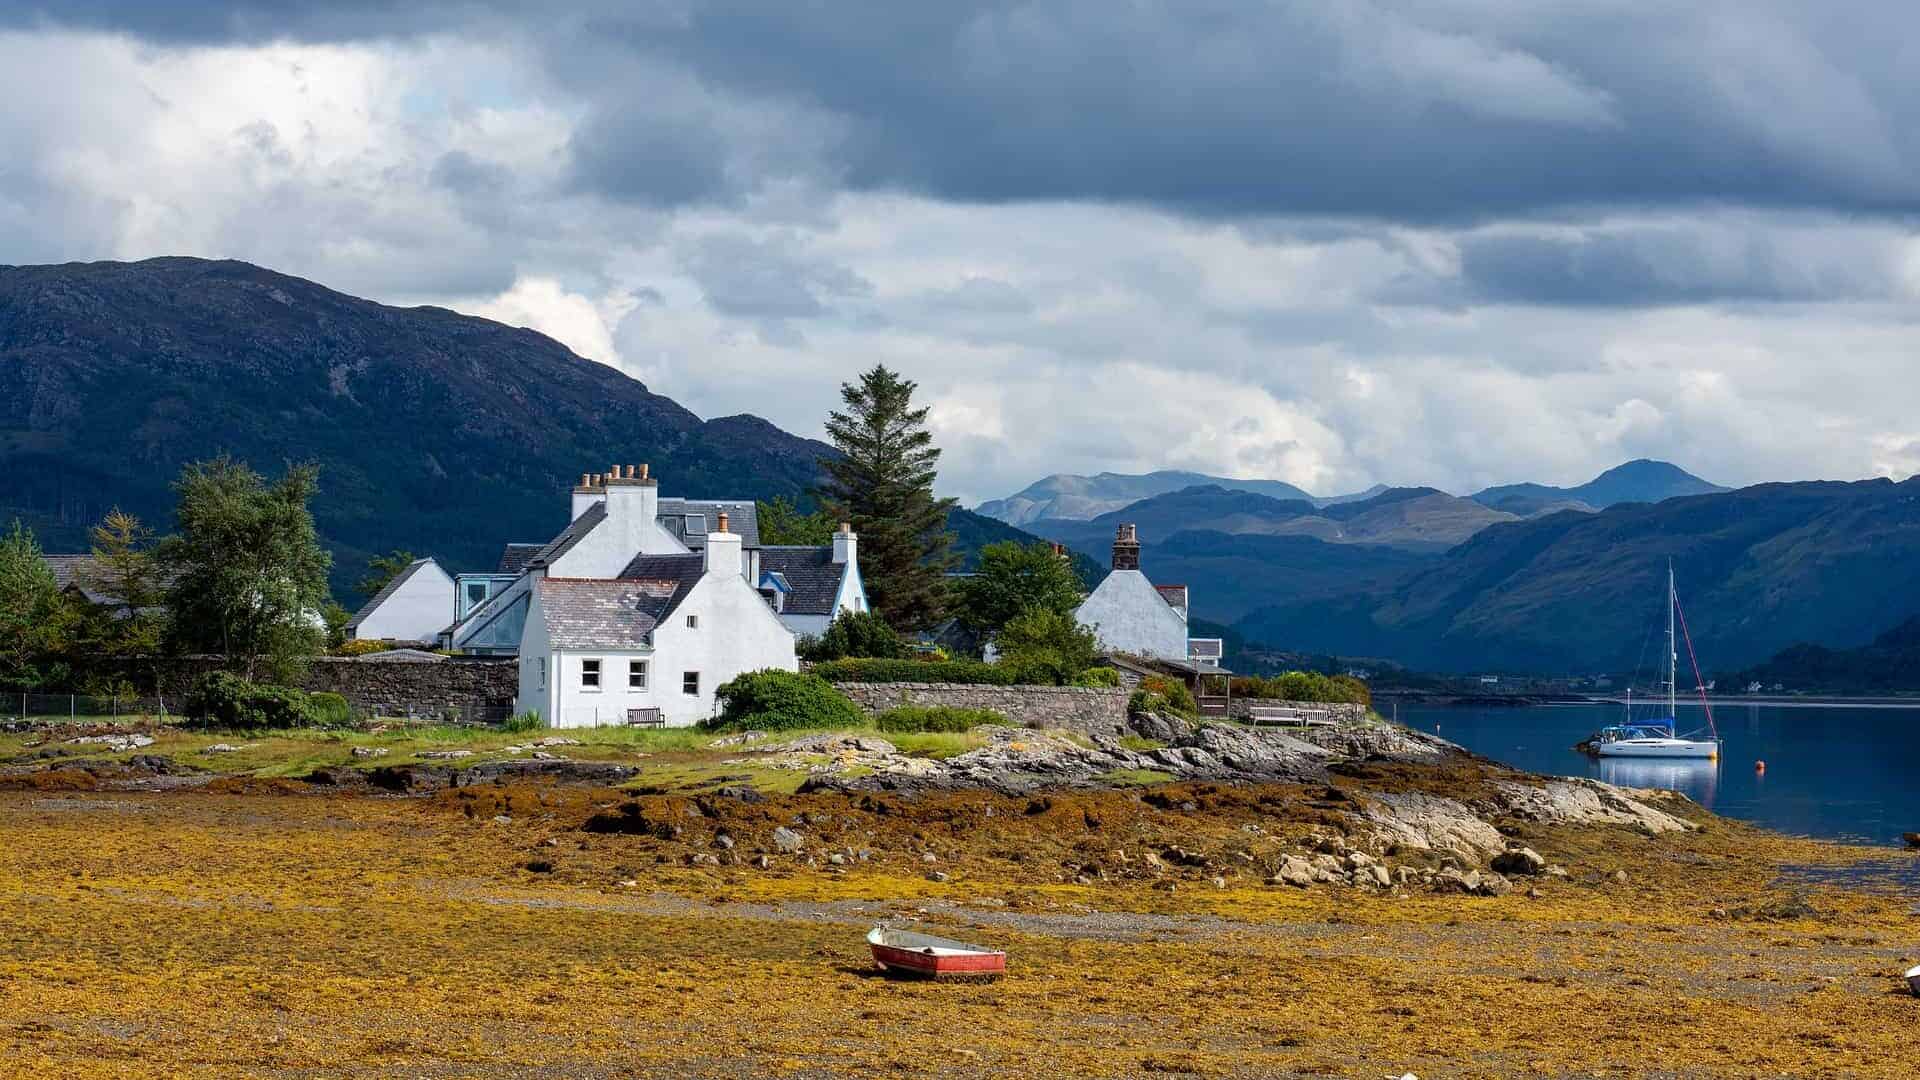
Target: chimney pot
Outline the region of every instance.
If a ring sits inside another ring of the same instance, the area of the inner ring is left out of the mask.
[[[852,531],[851,521],[842,521],[839,525],[839,532],[844,533],[851,533]]]
[[[1112,551],[1111,568],[1116,571],[1127,570],[1138,571],[1140,564],[1140,547],[1135,526],[1131,523],[1118,525]]]
[[[724,510],[717,515],[717,532],[724,534],[729,532],[729,516]]]
[[[579,486],[584,488],[590,486],[590,474],[586,473],[581,473]]]
[[[639,479],[646,480],[649,474],[649,465],[644,463],[639,466]]]

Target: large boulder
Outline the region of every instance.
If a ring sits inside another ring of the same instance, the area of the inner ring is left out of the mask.
[[[1492,869],[1500,874],[1523,876],[1536,876],[1544,873],[1548,865],[1546,859],[1530,848],[1522,847],[1514,847],[1494,857],[1490,864]]]
[[[1464,804],[1453,799],[1416,792],[1387,793],[1369,792],[1363,805],[1362,813],[1386,839],[1406,847],[1454,853],[1471,862],[1480,862],[1506,849],[1506,840],[1491,824],[1477,816]]]

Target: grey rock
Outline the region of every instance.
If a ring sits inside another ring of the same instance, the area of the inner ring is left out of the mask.
[[[1314,883],[1316,875],[1313,866],[1304,859],[1297,856],[1290,855],[1283,857],[1274,874],[1274,880],[1280,883],[1304,888]]]
[[[715,840],[716,845],[724,849],[732,849],[735,845],[734,839],[728,834],[723,832],[716,835]]]
[[[943,883],[950,880],[950,876],[944,872],[936,870],[928,872],[925,876],[927,880],[938,883]]]
[[[784,854],[796,854],[804,847],[804,841],[801,835],[793,830],[783,826],[775,829],[772,835],[772,840],[777,849]]]
[[[66,740],[71,745],[98,745],[112,752],[122,752],[152,745],[155,740],[149,736],[137,733],[108,734],[78,737]]]
[[[352,757],[361,759],[385,756],[390,752],[389,748],[379,747],[355,746],[350,751]]]
[[[1525,876],[1536,876],[1542,874],[1547,868],[1547,861],[1532,849],[1523,847],[1514,847],[1494,857],[1490,864],[1492,869],[1502,874]]]

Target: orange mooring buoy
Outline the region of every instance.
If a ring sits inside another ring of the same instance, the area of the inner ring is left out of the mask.
[[[1755,767],[1755,771],[1758,773],[1764,773],[1766,770],[1766,764],[1764,760],[1756,760]]]

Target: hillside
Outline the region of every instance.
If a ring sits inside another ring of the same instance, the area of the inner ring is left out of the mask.
[[[546,540],[566,524],[568,487],[584,472],[647,461],[668,494],[747,498],[799,495],[814,483],[825,444],[793,436],[754,416],[702,419],[614,368],[584,359],[542,334],[440,309],[388,307],[244,263],[166,257],[142,262],[0,268],[0,466],[0,520],[26,519],[51,551],[85,549],[87,528],[115,504],[165,530],[174,503],[168,487],[183,463],[227,452],[270,474],[292,459],[323,466],[315,520],[334,555],[336,592],[361,575],[367,555],[398,547],[435,556],[452,569],[492,567],[502,542]]]
[[[1625,503],[1654,503],[1676,497],[1724,492],[1728,489],[1707,482],[1669,463],[1639,458],[1611,469],[1585,484],[1570,489],[1527,483],[1491,487],[1471,496],[1472,500],[1485,506],[1520,516],[1532,516],[1567,509],[1594,511]]]
[[[1787,691],[1842,694],[1886,694],[1920,692],[1920,617],[1914,617],[1877,636],[1870,644],[1852,649],[1836,649],[1814,644],[1799,644],[1782,651],[1760,665],[1719,678],[1722,688],[1735,691],[1756,682],[1769,691],[1777,685]]]
[[[1672,558],[1702,665],[1719,671],[1752,664],[1795,642],[1816,641],[1833,648],[1856,647],[1920,611],[1920,481],[1774,484],[1649,504],[1621,504],[1597,514],[1561,513],[1491,527],[1402,580],[1325,599],[1256,609],[1238,623],[1245,637],[1288,649],[1390,657],[1412,666],[1444,670],[1633,670],[1650,626],[1658,620],[1667,560]]]
[[[1028,525],[1035,532],[1102,558],[1120,522],[1136,523],[1147,546],[1185,531],[1205,531],[1225,534],[1310,537],[1331,544],[1385,545],[1411,551],[1438,552],[1461,542],[1493,523],[1516,520],[1514,516],[1428,488],[1390,489],[1367,499],[1319,506],[1303,500],[1286,500],[1213,486],[1196,486],[1142,500],[1087,521],[1039,520]]]
[[[956,508],[948,517],[947,528],[955,536],[955,545],[962,555],[961,570],[971,570],[977,568],[980,550],[990,544],[1010,541],[1023,544],[1043,542],[1043,538],[1000,521],[963,508]],[[1107,573],[1108,559],[1104,557],[1097,560],[1077,551],[1069,553],[1076,573],[1088,588],[1095,586]]]
[[[981,504],[976,512],[1015,525],[1026,525],[1043,519],[1088,520],[1144,499],[1196,486],[1214,486],[1230,490],[1251,492],[1274,499],[1313,502],[1313,497],[1298,487],[1278,481],[1222,478],[1191,472],[1168,470],[1139,475],[1103,473],[1092,476],[1057,474],[1041,479],[1015,495]]]

